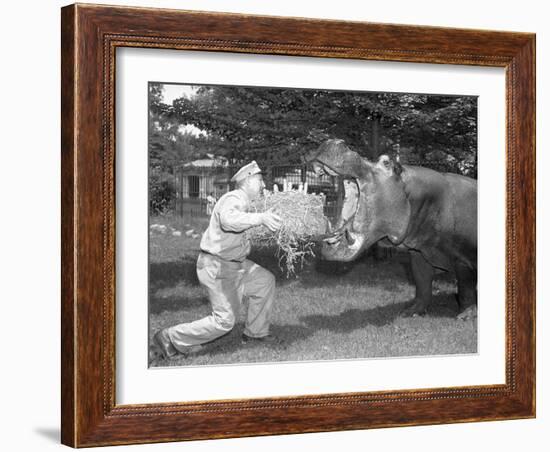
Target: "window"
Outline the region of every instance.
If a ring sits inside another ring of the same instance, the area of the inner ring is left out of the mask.
[[[199,176],[195,176],[191,175],[193,176],[188,176],[188,189],[189,197],[194,198],[200,197],[199,196],[200,189]]]

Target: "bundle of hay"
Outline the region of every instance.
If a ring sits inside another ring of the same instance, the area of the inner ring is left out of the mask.
[[[280,229],[274,232],[263,226],[252,228],[247,232],[253,244],[260,247],[276,248],[276,256],[279,260],[279,265],[282,270],[286,270],[287,277],[293,275],[298,265],[302,267],[306,258],[314,255],[313,249],[317,238],[326,232],[327,222],[323,208],[325,200],[324,195],[308,194],[307,187],[300,187],[296,190],[285,186],[285,191],[272,191],[264,190],[264,196],[253,202],[251,207],[253,212],[262,212],[272,209],[274,213],[280,216],[282,221]]]

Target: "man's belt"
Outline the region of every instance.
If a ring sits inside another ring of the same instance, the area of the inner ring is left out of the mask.
[[[225,259],[219,256],[209,252],[201,249],[200,252],[207,255],[212,256],[222,261],[226,262],[237,263],[241,264],[245,261],[234,260],[231,260]]]

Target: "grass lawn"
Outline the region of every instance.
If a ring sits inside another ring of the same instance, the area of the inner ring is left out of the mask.
[[[449,275],[439,275],[434,284],[435,292],[434,302],[425,317],[401,318],[400,312],[414,296],[414,287],[407,277],[407,268],[402,259],[396,258],[380,261],[367,257],[348,265],[318,261],[310,262],[295,278],[285,279],[271,251],[254,251],[250,258],[273,272],[277,278],[277,291],[272,317],[271,332],[284,340],[278,345],[255,344],[242,345],[240,338],[243,328],[243,314],[233,331],[221,338],[208,344],[196,355],[170,361],[158,360],[151,362],[151,366],[207,365],[283,361],[324,360],[473,353],[477,351],[477,320],[460,321],[456,319],[457,307],[454,294],[457,288]],[[200,235],[207,225],[206,218],[189,222],[180,219],[156,217],[150,223],[161,223],[183,232],[181,236],[151,232],[150,242],[149,329],[150,339],[157,330],[183,322],[193,321],[209,314],[210,308],[205,290],[199,285],[195,271],[195,263],[199,249]],[[199,233],[198,237],[186,236],[185,231],[192,229]]]

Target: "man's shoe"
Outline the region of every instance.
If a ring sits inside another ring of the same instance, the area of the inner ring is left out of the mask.
[[[160,350],[161,353],[164,358],[169,360],[177,356],[178,352],[172,343],[169,337],[167,329],[161,329],[154,335],[153,339],[156,344]]]
[[[269,334],[265,336],[261,337],[252,337],[247,335],[243,333],[242,336],[242,343],[245,344],[253,343],[257,343],[274,344],[272,345],[281,344],[282,340],[276,336]]]

